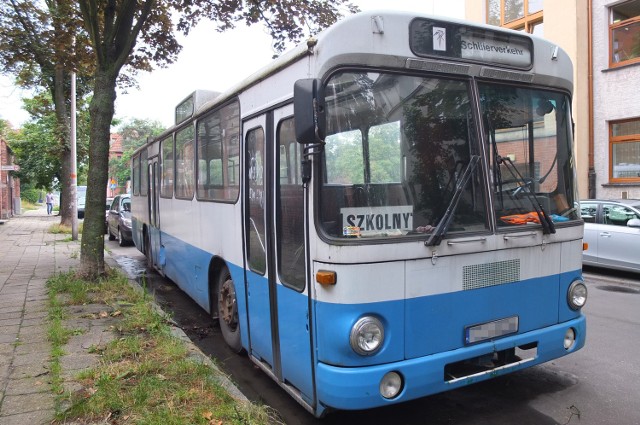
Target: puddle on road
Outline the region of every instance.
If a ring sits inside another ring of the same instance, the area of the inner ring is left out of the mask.
[[[127,275],[130,279],[136,279],[140,277],[145,275],[147,271],[145,262],[134,259],[124,256],[115,257],[115,260],[121,268]]]

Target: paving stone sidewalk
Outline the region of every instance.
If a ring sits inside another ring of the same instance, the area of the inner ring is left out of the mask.
[[[51,392],[49,364],[52,345],[47,340],[47,317],[48,301],[46,282],[53,275],[76,269],[80,261],[80,241],[69,241],[69,235],[49,233],[50,227],[61,219],[57,216],[47,215],[45,207],[4,221],[0,225],[0,425],[40,425],[49,424],[53,421],[55,412],[55,395]],[[67,319],[63,325],[67,328],[81,331],[74,335],[64,347],[65,354],[60,360],[64,391],[83,391],[83,387],[73,378],[82,370],[95,366],[100,361],[100,357],[93,348],[104,346],[116,336],[112,331],[119,319],[109,316],[113,309],[107,305],[92,304],[67,308]],[[172,333],[186,345],[192,358],[217,370],[216,366],[189,339],[180,328],[173,326]],[[238,401],[247,402],[246,398],[228,378],[218,370],[217,381]],[[117,267],[116,262],[105,252],[105,262],[112,267]]]
[[[47,214],[43,208],[5,221],[0,226],[0,425],[34,425],[51,423],[54,412],[54,396],[51,392],[49,381],[49,361],[51,346],[47,339],[47,300],[46,285],[47,279],[56,273],[65,272],[78,266],[80,246],[78,242],[63,242],[69,235],[57,235],[47,232],[50,226],[59,222],[59,217]]]

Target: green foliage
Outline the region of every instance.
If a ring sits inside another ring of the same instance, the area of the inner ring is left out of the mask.
[[[23,189],[21,187],[21,198],[33,204],[37,203],[43,199],[42,190],[33,188],[29,188]]]
[[[24,99],[25,108],[31,117],[19,132],[12,132],[7,137],[16,157],[16,163],[20,164],[20,170],[15,174],[21,179],[21,183],[33,187],[45,190],[55,188],[60,188],[62,166],[61,161],[61,151],[64,147],[60,145],[57,133],[57,120],[53,103],[48,92],[43,92],[29,99]],[[78,118],[77,123],[78,130],[77,143],[78,173],[78,181],[86,180],[86,166],[88,151],[88,136],[89,115],[86,101],[79,100],[77,111]]]
[[[89,38],[87,33],[82,31],[83,25],[76,2],[59,0],[42,2],[27,0],[0,1],[0,67],[1,72],[15,76],[17,81],[21,86],[40,90],[44,89],[54,94],[54,80],[58,80],[68,95],[70,89],[69,74],[75,68],[78,78],[77,91],[81,97],[90,92],[89,82],[93,72],[93,56],[89,46]],[[69,47],[74,45],[75,49]]]
[[[6,120],[2,119],[0,119],[0,137],[6,137],[7,130],[10,128],[9,124]]]
[[[330,183],[347,184],[382,183],[401,182],[400,126],[397,122],[375,126],[369,129],[367,148],[368,156],[365,161],[361,130],[352,130],[327,137],[326,154],[327,177]],[[365,162],[369,166],[367,177],[364,166]]]
[[[109,160],[109,177],[115,179],[120,186],[124,186],[125,182],[130,179],[131,173],[131,157],[134,151],[145,143],[148,137],[154,137],[159,135],[165,129],[160,122],[133,118],[127,120],[120,125],[117,131],[122,137],[123,155],[119,158],[114,157]]]

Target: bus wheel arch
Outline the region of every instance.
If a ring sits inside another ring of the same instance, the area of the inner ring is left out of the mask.
[[[237,294],[234,283],[228,268],[222,259],[218,258],[214,258],[210,268],[210,281],[211,285],[210,298],[210,309],[212,317],[217,317],[222,335],[226,343],[233,351],[238,353],[242,351],[242,346],[238,311]]]

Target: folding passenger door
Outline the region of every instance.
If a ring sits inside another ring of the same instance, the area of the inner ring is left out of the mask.
[[[303,398],[309,405],[314,405],[313,378],[308,287],[305,283],[304,198],[300,175],[300,147],[295,141],[292,116],[294,107],[290,105],[243,123],[244,133],[245,172],[244,197],[245,252],[247,264],[246,280],[250,354],[292,393]]]
[[[161,242],[160,229],[159,204],[159,189],[158,156],[149,159],[148,172],[148,200],[149,224],[145,241],[145,253],[147,257],[147,262],[154,266],[160,271],[162,267],[159,257]]]
[[[278,356],[273,354],[277,348],[273,340],[274,330],[277,334],[277,329],[272,322],[272,309],[274,317],[277,310],[272,307],[275,303],[275,295],[274,280],[269,278],[272,272],[269,259],[273,254],[269,248],[272,233],[268,227],[268,200],[269,186],[267,180],[267,135],[267,114],[243,123],[244,135],[244,183],[244,190],[243,194],[244,208],[246,275],[247,308],[248,314],[250,354],[261,362],[266,368],[274,370],[278,368]]]

